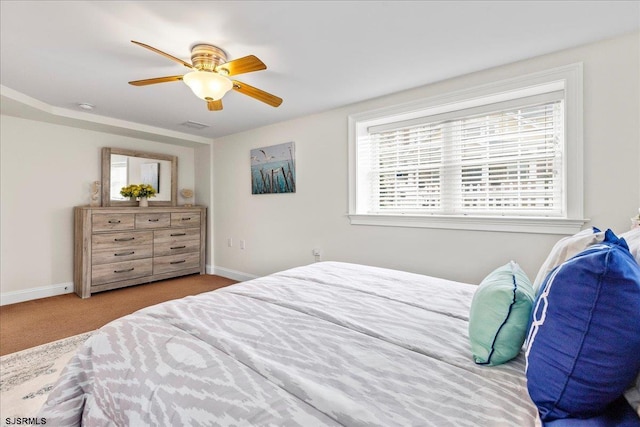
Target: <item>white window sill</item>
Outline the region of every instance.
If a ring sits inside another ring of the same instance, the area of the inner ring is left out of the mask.
[[[578,232],[588,220],[584,219],[549,218],[515,217],[489,217],[467,216],[444,216],[382,215],[350,214],[348,216],[352,225],[392,226],[399,227],[430,228],[465,230],[488,231],[572,235]]]

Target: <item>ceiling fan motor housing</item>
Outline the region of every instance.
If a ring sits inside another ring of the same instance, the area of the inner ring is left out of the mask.
[[[224,51],[216,46],[205,44],[196,44],[191,51],[191,58],[194,69],[205,71],[214,71],[217,65],[227,63],[227,57]]]

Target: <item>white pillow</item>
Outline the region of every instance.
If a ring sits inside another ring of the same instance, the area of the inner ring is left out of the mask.
[[[549,273],[556,267],[584,250],[593,244],[600,243],[604,240],[605,233],[594,227],[580,231],[572,236],[564,237],[555,244],[544,263],[542,265],[533,283],[534,292],[537,294],[540,287]]]
[[[618,236],[624,238],[628,245],[631,253],[640,265],[640,227],[631,230]]]
[[[640,418],[640,374],[639,374],[634,385],[631,386],[625,393],[625,397],[628,402],[631,406],[637,413]]]
[[[618,237],[624,238],[628,245],[631,253],[640,265],[640,226],[622,234]],[[630,387],[625,394],[625,396],[630,404],[636,411],[640,418],[640,372],[634,386]]]

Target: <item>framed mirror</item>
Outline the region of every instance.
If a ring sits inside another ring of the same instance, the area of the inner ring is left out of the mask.
[[[169,155],[143,152],[118,148],[104,147],[102,151],[102,206],[137,206],[137,201],[126,198],[120,195],[120,189],[131,184],[151,184],[156,190],[156,196],[149,199],[149,206],[177,206],[177,157]]]

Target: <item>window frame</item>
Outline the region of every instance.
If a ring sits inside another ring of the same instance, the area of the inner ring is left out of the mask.
[[[407,103],[349,115],[348,120],[348,195],[349,207],[348,216],[352,225],[390,226],[512,232],[555,234],[573,234],[579,231],[587,220],[583,217],[583,63],[575,63],[569,65],[478,86]],[[362,212],[358,205],[358,133],[360,128],[423,117],[428,110],[428,116],[513,99],[519,99],[538,92],[540,87],[561,88],[564,92],[564,179],[563,188],[566,193],[565,217],[492,216],[419,214],[371,214]]]

